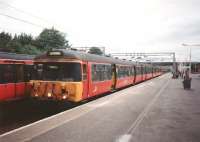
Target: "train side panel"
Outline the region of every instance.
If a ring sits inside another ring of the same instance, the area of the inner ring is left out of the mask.
[[[116,89],[118,89],[126,86],[131,85],[135,83],[134,80],[135,82],[135,69],[133,65],[117,65],[116,68],[117,73],[116,80],[117,78],[116,83]]]
[[[16,97],[15,90],[15,83],[8,83],[4,85],[5,89],[3,90],[6,92],[2,92],[4,93],[2,94],[6,96],[4,98],[6,99],[4,100],[13,99]]]
[[[88,97],[92,97],[95,96],[111,91],[113,82],[112,78],[112,74],[111,69],[112,71],[111,64],[101,63],[89,62],[88,65],[89,69],[90,67],[89,78],[89,92]]]
[[[16,91],[16,97],[21,97],[25,96],[25,92],[26,88],[24,87],[26,87],[25,82],[20,82],[15,84],[16,86],[15,85]]]
[[[5,84],[0,84],[0,101],[7,99],[6,98],[6,96],[4,92],[6,92]]]
[[[135,82],[136,84],[142,82],[143,80],[143,75],[141,74],[140,74],[136,75],[135,79],[136,77]]]
[[[133,84],[134,80],[134,76],[130,77],[119,78],[117,79],[116,88],[117,89],[127,86]]]
[[[1,60],[0,65],[0,101],[4,101],[13,100],[26,97],[25,96],[26,85],[24,76],[25,78],[24,67],[25,63],[26,62],[22,61],[7,59],[0,59]],[[30,60],[29,62],[31,62]],[[28,83],[28,80],[27,81]]]
[[[110,80],[106,81],[98,82],[93,82],[90,86],[90,96],[89,94],[90,98],[92,96],[96,96],[110,91],[112,86],[112,81]]]
[[[146,76],[146,80],[151,79],[153,77],[152,74],[153,73],[147,73]]]

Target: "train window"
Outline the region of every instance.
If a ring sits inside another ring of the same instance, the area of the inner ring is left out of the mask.
[[[137,75],[141,75],[142,73],[142,67],[141,66],[137,66],[136,69],[136,73]]]
[[[43,79],[43,73],[44,75],[43,70],[43,64],[37,64],[35,65],[34,66],[33,75],[33,79],[35,79],[39,80]]]
[[[134,67],[131,67],[130,72],[131,76],[134,76],[135,75],[134,71],[135,73]]]
[[[153,69],[152,71],[152,67],[149,67],[149,73],[152,73]]]
[[[3,83],[3,65],[0,65],[0,83]]]
[[[112,70],[111,65],[107,65],[106,68],[107,78],[109,81],[112,77]]]
[[[110,65],[105,65],[104,74],[104,80],[110,80],[112,78],[111,67]]]
[[[22,65],[17,65],[15,66],[16,68],[16,82],[23,82],[24,80],[24,66]]]
[[[124,66],[120,66],[116,67],[118,68],[118,73],[117,71],[118,78],[121,78],[131,76],[131,71],[132,73],[131,68],[132,67]],[[134,71],[133,70],[133,72],[134,72]]]
[[[83,80],[87,80],[87,65],[85,64],[83,64]]]
[[[104,65],[96,65],[97,81],[103,81],[104,79]]]
[[[24,80],[27,82],[32,79],[32,77],[34,70],[33,65],[25,65],[24,68]]]
[[[128,75],[127,68],[128,67],[124,67],[122,68],[123,70],[123,77],[126,77]]]
[[[120,78],[122,77],[122,70],[120,66],[117,66],[117,77]]]
[[[120,77],[124,77],[125,73],[124,67],[120,67]]]
[[[99,65],[101,66],[101,70],[99,70],[100,80],[101,81],[105,80],[105,75],[106,77],[105,70],[105,65]]]
[[[93,64],[92,67],[92,81],[96,81],[97,80],[97,76],[96,65]]]
[[[146,67],[143,67],[144,71],[145,74],[149,72],[148,67],[144,66]]]
[[[127,67],[127,76],[131,76],[131,67]]]
[[[145,66],[147,67],[143,67],[145,68],[145,73],[147,73],[148,75],[149,71],[149,67]]]
[[[128,71],[127,67],[124,67],[124,77],[127,77],[128,75]]]
[[[135,67],[135,70],[137,76],[138,74],[138,67]]]
[[[76,81],[81,81],[81,68],[80,63],[46,63],[44,64],[39,64],[35,66],[36,70],[36,75],[34,75],[34,79],[38,79],[54,81],[73,81],[78,82]]]
[[[15,81],[14,72],[14,66],[12,65],[3,65],[3,69],[2,67],[3,73],[2,77],[3,79],[3,83],[13,83]]]
[[[112,77],[111,69],[111,65],[94,64],[92,66],[92,81],[99,81],[110,80]]]
[[[133,74],[133,67],[128,68],[130,69],[130,76],[134,75]]]

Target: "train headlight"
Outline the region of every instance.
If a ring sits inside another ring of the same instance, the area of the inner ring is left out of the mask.
[[[52,94],[50,93],[47,94],[48,97],[52,97]]]
[[[38,97],[38,94],[36,92],[35,97]]]
[[[67,97],[68,96],[64,95],[63,94],[62,99],[66,99]]]

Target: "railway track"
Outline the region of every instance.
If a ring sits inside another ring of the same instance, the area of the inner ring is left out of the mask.
[[[50,101],[41,102],[43,101],[24,100],[22,100],[18,101],[0,104],[0,135],[4,133],[12,130],[29,124],[42,119],[56,114],[63,111],[70,109],[79,105],[81,104],[79,104],[65,103],[61,103]]]
[[[101,95],[100,95],[79,103],[62,102],[48,101],[43,101],[27,99],[15,101],[1,103],[0,106],[0,135],[18,128],[32,123],[59,113],[68,110],[99,98],[108,95],[112,93],[106,93]],[[125,88],[123,88],[118,90],[117,91],[121,90]]]

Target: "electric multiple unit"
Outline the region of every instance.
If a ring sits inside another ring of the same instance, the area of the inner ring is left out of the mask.
[[[30,82],[31,86],[31,96],[35,98],[41,99],[64,100],[75,102],[79,102],[86,99],[111,91],[131,85],[153,78],[162,74],[161,69],[156,66],[141,64],[136,64],[131,61],[116,59],[111,57],[107,57],[69,50],[63,50],[53,50],[46,53],[42,55],[38,56],[34,59],[34,69],[33,78]]]

